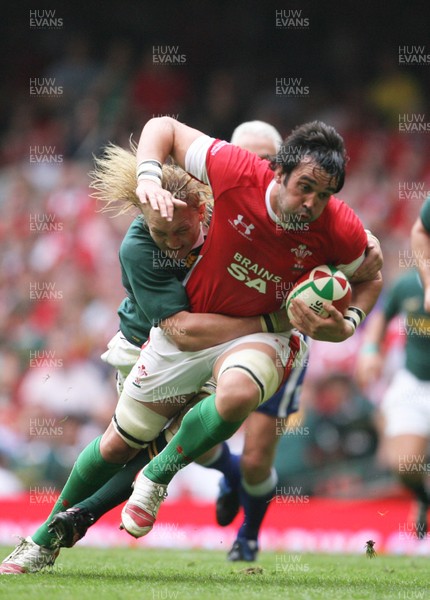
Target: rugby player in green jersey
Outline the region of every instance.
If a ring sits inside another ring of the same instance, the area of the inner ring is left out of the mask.
[[[209,190],[178,167],[163,166],[163,186],[180,199],[173,220],[169,222],[141,206],[135,194],[136,160],[133,154],[116,147],[109,147],[104,159],[99,160],[94,184],[98,189],[94,196],[106,201],[109,209],[111,199],[138,206],[144,215],[134,220],[121,245],[120,256],[123,284],[128,294],[119,308],[120,330],[109,343],[104,359],[118,369],[118,391],[122,389],[122,382],[135,363],[152,326],[157,325],[178,341],[183,350],[194,351],[263,330],[265,321],[262,317],[230,317],[218,314],[195,314],[189,312],[188,300],[181,280],[189,269],[204,240],[204,226]],[[139,468],[149,460],[148,451],[139,457],[138,451],[156,437],[169,421],[191,399],[178,396],[163,406],[163,414],[145,409],[141,418],[146,424],[145,438],[137,440],[129,440],[133,446],[125,457],[111,452],[110,433],[115,426],[110,425],[104,435],[94,440],[81,452],[63,489],[48,518],[34,534],[22,541],[14,551],[0,566],[0,573],[15,574],[38,571],[54,562],[58,554],[59,539],[55,528],[49,526],[55,515],[91,496],[117,473],[119,479],[103,492],[108,498],[103,508],[104,512],[126,499],[130,492],[130,485]],[[277,315],[266,316],[282,329],[287,325],[286,311],[278,311]],[[62,545],[73,545],[80,534],[80,514],[69,537]],[[137,462],[123,466],[137,454]]]
[[[418,269],[424,288],[424,306],[426,311],[430,313],[430,195],[424,202],[421,208],[420,214],[412,227],[411,238],[411,243],[413,254],[412,260],[416,261],[416,268]]]
[[[385,463],[413,495],[417,504],[417,513],[415,519],[415,532],[408,533],[420,539],[427,538],[428,521],[427,516],[430,498],[427,488],[428,472],[430,468],[427,458],[427,450],[430,437],[430,315],[424,306],[424,293],[418,270],[410,269],[397,278],[385,294],[381,308],[377,308],[367,324],[364,341],[357,366],[357,377],[360,384],[365,387],[374,383],[381,375],[384,364],[383,344],[389,323],[394,317],[402,316],[402,332],[405,336],[405,353],[404,364],[395,374],[382,400],[380,407],[382,415],[382,443],[381,454]]]

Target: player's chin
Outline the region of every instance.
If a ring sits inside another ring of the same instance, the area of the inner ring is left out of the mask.
[[[189,251],[186,248],[182,247],[178,249],[173,249],[169,248],[164,251],[165,255],[169,258],[177,260],[180,260],[186,257]]]
[[[298,215],[302,223],[309,223],[315,220],[315,218],[307,213],[299,213]]]

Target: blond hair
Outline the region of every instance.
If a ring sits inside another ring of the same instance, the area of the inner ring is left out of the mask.
[[[95,168],[89,173],[90,181],[90,188],[96,190],[90,195],[103,204],[100,212],[113,212],[115,216],[129,212],[133,208],[137,208],[141,213],[142,205],[136,193],[137,180],[136,175],[136,145],[130,140],[130,151],[111,143],[107,145],[102,156],[94,158]],[[171,192],[173,196],[185,202],[192,208],[198,209],[202,204],[207,209],[213,200],[209,186],[205,185],[191,177],[187,172],[177,165],[170,164],[162,166],[162,187]]]

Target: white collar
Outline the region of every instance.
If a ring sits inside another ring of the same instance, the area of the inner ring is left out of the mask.
[[[271,192],[275,184],[276,184],[275,179],[273,179],[267,188],[265,196],[265,200],[267,212],[272,221],[273,221],[278,224],[282,224],[280,220],[277,216],[275,212],[273,211],[270,200]]]

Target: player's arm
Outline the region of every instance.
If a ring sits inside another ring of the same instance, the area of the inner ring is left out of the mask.
[[[379,378],[381,374],[383,365],[383,356],[381,346],[387,330],[388,322],[382,310],[377,309],[371,316],[366,324],[363,342],[358,357],[356,365],[356,379],[359,385],[364,388]]]
[[[149,203],[153,209],[160,211],[160,215],[171,221],[175,204],[184,204],[179,200],[175,200],[169,192],[161,188],[161,166],[170,154],[178,164],[184,169],[186,152],[195,139],[203,135],[200,131],[192,128],[170,117],[152,118],[147,122],[142,131],[139,142],[136,155],[137,163],[137,186],[136,193],[143,204]]]
[[[430,312],[430,232],[424,225],[422,218],[418,217],[413,226],[411,232],[411,245],[413,254],[417,261],[421,280],[424,288],[424,307],[427,312]]]
[[[383,284],[383,280],[381,272],[379,270],[376,275],[371,279],[361,281],[357,283],[351,282],[352,296],[351,305],[360,308],[367,316],[375,305],[382,290]]]
[[[381,247],[379,241],[369,230],[365,230],[367,237],[367,244],[363,261],[360,265],[349,278],[351,286],[352,292],[351,306],[360,309],[364,316],[368,315],[373,308],[381,292],[383,283],[381,272],[380,270],[383,265],[383,257]],[[330,306],[328,311],[338,325],[340,329],[346,324],[350,330],[348,337],[350,337],[355,331],[354,323],[347,319],[346,323],[343,315],[343,324],[340,317],[340,313]],[[331,332],[321,329],[319,335],[336,336],[336,331]],[[343,337],[340,340],[332,339],[325,341],[342,341]],[[354,310],[351,314],[355,317]]]
[[[183,311],[177,313],[159,323],[165,334],[181,351],[197,351],[223,343],[250,334],[271,331],[275,332],[284,331],[291,328],[285,309],[269,315],[250,317],[233,317],[211,313],[194,313]]]
[[[323,318],[317,315],[301,300],[297,298],[292,301],[290,309],[293,315],[291,323],[303,333],[315,340],[333,342],[340,342],[346,340],[354,334],[357,324],[352,323],[350,319],[354,317],[355,312],[353,310],[350,318],[347,318],[332,305],[324,303],[324,308],[329,313],[329,317]],[[374,279],[356,284],[351,283],[352,293],[351,306],[363,312],[363,316],[360,321],[369,313],[375,304],[381,292],[383,281],[380,271]]]
[[[357,326],[364,320],[375,304],[381,292],[383,282],[380,270],[367,267],[363,270],[366,260],[366,253],[370,242],[376,250],[376,241],[370,232],[365,231],[360,221],[351,209],[343,204],[339,204],[336,218],[331,221],[332,226],[331,233],[335,247],[339,249],[338,260],[333,263],[345,274],[350,281],[352,290],[352,297],[350,306],[344,315],[330,304],[323,304],[329,316],[325,319],[317,315],[299,299],[295,299],[289,307],[293,315],[292,324],[305,334],[316,340],[334,342],[344,341],[353,335]],[[361,267],[361,273],[354,280],[353,276]],[[378,255],[381,250],[378,243]]]
[[[349,279],[350,283],[354,283],[373,279],[383,267],[383,256],[380,243],[377,237],[372,234],[370,230],[365,230],[367,237],[367,245],[363,262],[362,263]]]

